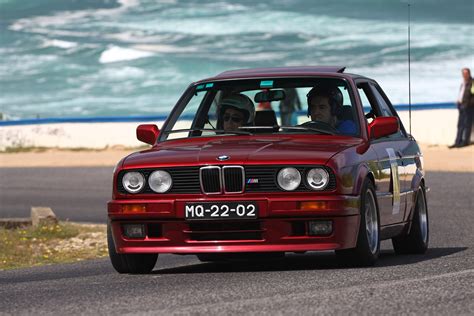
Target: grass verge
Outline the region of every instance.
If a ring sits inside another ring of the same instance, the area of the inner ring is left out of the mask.
[[[61,222],[56,225],[10,229],[0,228],[0,270],[5,270],[49,264],[74,262],[87,259],[99,258],[107,256],[106,229],[106,225],[88,224],[81,224],[65,222]]]

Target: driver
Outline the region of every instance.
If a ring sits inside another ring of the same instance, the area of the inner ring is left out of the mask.
[[[242,126],[246,126],[253,125],[255,113],[255,108],[252,100],[248,97],[242,94],[234,94],[224,98],[219,105],[219,122],[218,126],[220,127],[225,131],[236,131]]]
[[[312,121],[317,121],[325,123],[334,128],[342,134],[356,134],[356,124],[351,120],[338,120],[338,116],[342,113],[343,101],[343,96],[339,88],[332,86],[319,86],[311,89],[307,95],[308,111],[308,116],[310,116]]]

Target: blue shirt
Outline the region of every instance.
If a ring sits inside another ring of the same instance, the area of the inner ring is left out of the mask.
[[[357,128],[353,120],[344,120],[342,121],[338,121],[336,128],[341,134],[350,135],[356,135],[357,133]]]

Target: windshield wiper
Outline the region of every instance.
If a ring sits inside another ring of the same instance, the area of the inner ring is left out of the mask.
[[[246,131],[227,131],[219,129],[201,128],[203,129],[181,129],[168,131],[164,131],[164,133],[169,134],[173,133],[188,132],[197,132],[201,131],[202,132],[209,131],[214,132],[217,134],[228,134],[247,135],[251,135],[251,133]]]
[[[291,130],[302,131],[300,130],[306,131],[310,131],[328,135],[336,135],[336,133],[327,130],[321,129],[308,127],[298,126],[282,126],[281,125],[280,130]]]

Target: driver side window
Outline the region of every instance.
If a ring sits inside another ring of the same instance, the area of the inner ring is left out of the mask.
[[[357,86],[360,98],[361,98],[362,106],[363,106],[364,114],[368,124],[370,124],[376,117],[381,116],[379,111],[375,100],[372,94],[369,86],[368,83],[364,82],[365,83],[358,83]]]
[[[396,113],[394,111],[389,104],[389,101],[385,99],[385,97],[381,94],[383,93],[378,85],[371,83],[370,86],[380,108],[380,112],[382,113],[382,116],[393,116],[398,117]],[[400,137],[406,137],[404,132],[404,128],[401,120],[399,119],[400,128],[399,132],[389,136],[389,137],[393,138]]]
[[[396,116],[380,94],[369,82],[358,82],[357,85],[358,90],[364,110],[364,114],[368,124],[370,124],[376,117]],[[398,138],[404,136],[402,130],[400,131],[386,137],[390,138]]]

